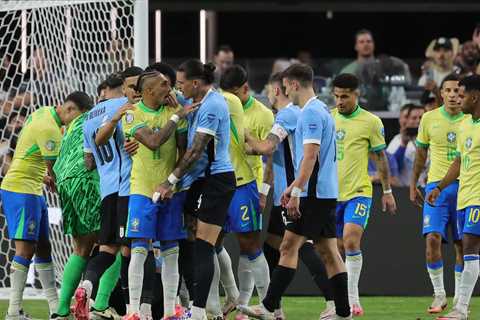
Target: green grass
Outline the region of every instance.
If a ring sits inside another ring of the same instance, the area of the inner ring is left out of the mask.
[[[432,299],[431,297],[363,297],[362,302],[365,311],[365,315],[361,320],[385,320],[389,319],[400,320],[430,320],[436,318],[426,314],[426,309]],[[288,320],[317,320],[320,313],[324,306],[322,297],[286,297],[282,300],[286,315]],[[24,309],[33,317],[37,319],[48,319],[48,309],[45,301],[35,301],[31,300],[24,303]],[[474,298],[471,304],[471,308],[470,319],[480,319],[480,298]],[[0,317],[2,320],[6,312],[8,302],[5,300],[0,300]]]

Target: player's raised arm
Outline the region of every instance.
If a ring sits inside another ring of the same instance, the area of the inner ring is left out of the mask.
[[[246,141],[250,147],[254,154],[261,155],[266,155],[271,156],[275,150],[278,144],[283,140],[279,135],[272,133],[275,128],[275,126],[271,133],[268,134],[267,139],[263,140],[258,140],[248,132],[245,133]],[[285,136],[282,135],[283,138],[289,135],[285,132]],[[283,128],[279,130],[285,131]]]

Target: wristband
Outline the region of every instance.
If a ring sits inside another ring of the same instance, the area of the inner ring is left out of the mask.
[[[174,185],[181,180],[172,173],[168,176],[168,179],[167,179],[170,184]]]
[[[177,114],[173,114],[170,119],[172,121],[177,124],[179,122],[180,118]]]
[[[297,198],[301,196],[302,191],[303,190],[297,187],[293,187],[291,192],[291,196],[293,197],[297,197]]]
[[[388,194],[392,194],[392,189],[390,188],[391,189],[384,190],[383,193],[384,195]]]
[[[269,191],[271,187],[269,184],[265,183],[263,183],[259,191],[259,193],[264,195],[268,197]]]

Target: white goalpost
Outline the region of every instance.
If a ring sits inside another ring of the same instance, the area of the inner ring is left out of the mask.
[[[25,118],[39,107],[59,104],[71,91],[82,90],[95,99],[98,84],[113,72],[118,72],[133,64],[144,67],[148,64],[148,0],[100,0],[10,1],[0,2],[0,179],[4,177],[12,157],[19,131]],[[58,195],[44,191],[49,206],[50,228],[53,256],[56,268],[57,281],[62,277],[64,265],[72,249],[71,239],[63,234]],[[5,218],[0,209],[0,289],[9,287],[9,262],[13,254],[10,242],[7,238],[7,230]],[[34,288],[39,285],[33,281]]]

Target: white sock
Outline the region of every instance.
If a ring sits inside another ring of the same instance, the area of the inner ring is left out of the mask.
[[[29,268],[13,260],[10,269],[10,294],[8,310],[7,315],[18,315],[20,311],[22,304],[23,298],[23,294],[27,278]]]
[[[460,286],[462,273],[463,269],[463,265],[455,265],[455,289],[454,300],[455,302],[458,298],[459,288]]]
[[[143,303],[140,306],[140,314],[142,318],[148,319],[152,317],[151,304]]]
[[[233,271],[231,259],[226,249],[222,247],[222,250],[217,254],[220,270],[220,281],[224,289],[226,296],[226,300],[232,301],[236,301],[239,297],[239,291],[235,279]]]
[[[444,286],[443,271],[443,261],[440,261],[435,263],[427,264],[427,268],[433,287],[435,296],[445,296],[446,294]]]
[[[131,258],[128,270],[128,275],[130,307],[130,313],[139,313],[140,309],[140,302],[142,289],[143,285],[144,271],[144,264],[146,260],[148,254],[148,250],[144,247],[139,246],[131,248]]]
[[[345,263],[348,275],[348,287],[349,301],[351,305],[359,303],[359,281],[362,268],[363,261],[363,257],[361,251],[357,251],[359,252],[346,253],[346,261]]]
[[[238,305],[248,305],[253,292],[254,286],[255,285],[253,276],[250,268],[250,264],[247,255],[240,255],[239,259],[238,270],[239,288],[239,292]]]
[[[266,296],[270,280],[269,268],[268,263],[262,251],[261,254],[254,259],[249,261],[250,267],[254,281],[260,300],[262,300]]]
[[[42,287],[44,295],[46,298],[49,306],[50,314],[55,313],[58,307],[58,297],[56,285],[54,266],[52,262],[35,262],[35,268],[38,273],[39,277]]]
[[[199,307],[193,306],[191,308],[191,319],[196,320],[202,320],[206,319],[206,313],[205,309]]]
[[[214,255],[214,273],[209,293],[207,300],[206,309],[208,313],[214,316],[223,316],[223,314],[220,302],[219,289],[220,273],[220,269],[217,255]]]
[[[178,288],[180,275],[178,269],[178,263],[179,249],[178,245],[162,252],[162,281],[163,285],[164,305],[164,317],[167,317],[175,315],[175,307]]]
[[[464,269],[462,273],[462,276],[460,285],[457,305],[455,307],[461,312],[466,315],[468,312],[468,308],[473,291],[478,278],[480,273],[479,255],[464,255]]]

